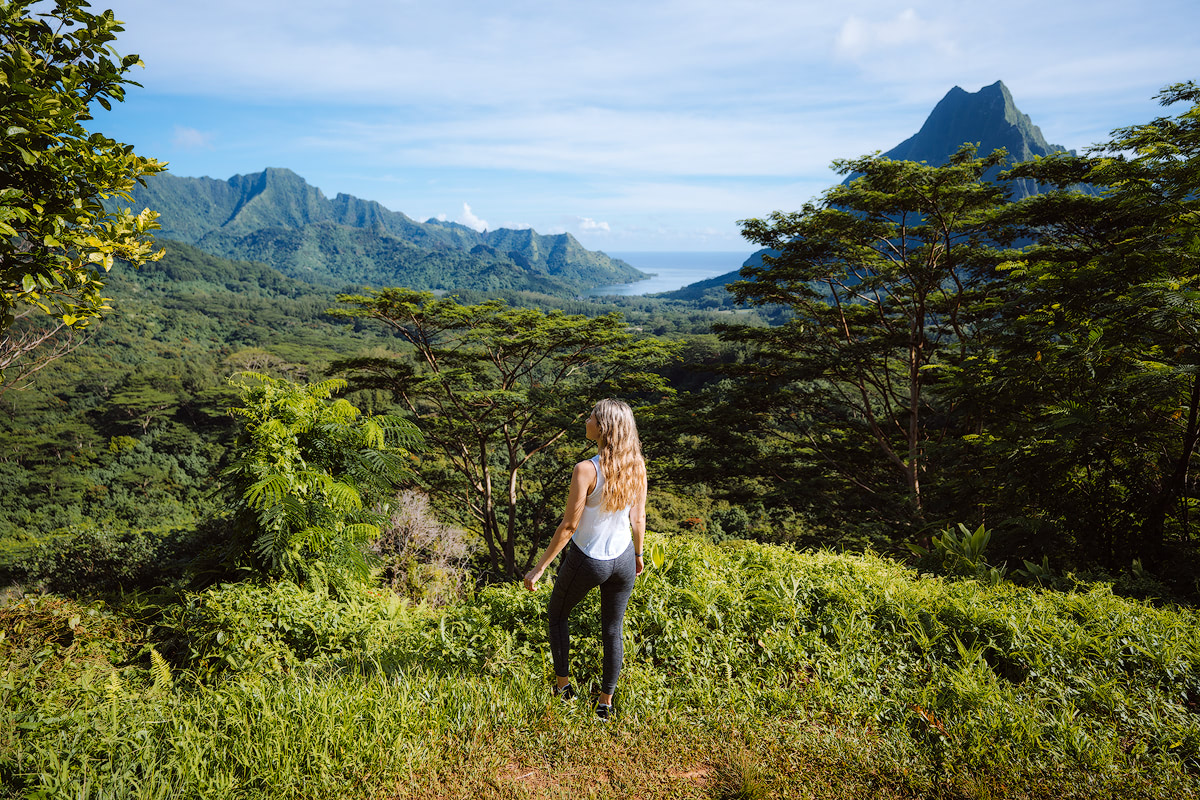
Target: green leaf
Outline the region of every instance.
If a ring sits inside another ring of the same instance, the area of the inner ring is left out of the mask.
[[[254,483],[246,490],[243,496],[251,508],[260,509],[280,504],[289,489],[289,482],[285,475],[273,474],[262,480]]]

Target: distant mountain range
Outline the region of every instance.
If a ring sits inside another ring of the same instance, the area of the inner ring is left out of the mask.
[[[270,168],[258,173],[223,180],[156,175],[134,193],[135,204],[159,211],[162,228],[158,238],[180,241],[225,259],[262,262],[289,277],[322,286],[406,286],[418,289],[526,290],[573,296],[593,287],[634,281],[649,277],[625,262],[585,248],[569,234],[541,235],[532,230],[503,229],[479,232],[460,224],[432,219],[422,223],[374,202],[339,193],[332,200],[289,169]],[[888,158],[942,164],[965,142],[977,142],[981,155],[1005,147],[1011,164],[1066,149],[1048,143],[1030,117],[1019,110],[1004,82],[999,81],[972,94],[954,86],[940,101],[916,134],[883,154]],[[663,296],[687,299],[740,278],[736,271]],[[1038,193],[1041,187],[1029,180],[1011,184],[1014,199]]]
[[[940,167],[966,142],[978,143],[978,155],[988,154],[1001,147],[1008,152],[1008,165],[1067,150],[1062,146],[1048,143],[1032,119],[1017,108],[1010,92],[1001,80],[970,94],[957,85],[951,89],[935,107],[918,132],[882,155],[890,159],[924,162]],[[735,271],[660,296],[683,300],[694,299],[715,286],[727,284],[740,279],[739,273]],[[1043,189],[1031,179],[1009,182],[1013,200],[1040,193]],[[765,250],[750,256],[744,264],[759,263]],[[983,177],[993,179],[1001,168],[993,168]],[[849,175],[846,182],[857,176]]]
[[[571,234],[541,235],[532,230],[503,229],[480,232],[459,224],[431,219],[422,223],[373,202],[340,193],[332,200],[288,169],[270,168],[256,174],[234,176],[227,181],[159,174],[134,193],[134,203],[159,211],[162,229],[156,236],[192,244],[203,251],[223,258],[263,262],[288,276],[316,284],[340,287],[349,285],[404,286],[419,289],[519,289],[573,295],[590,287],[636,281],[648,276],[623,261],[584,248]]]

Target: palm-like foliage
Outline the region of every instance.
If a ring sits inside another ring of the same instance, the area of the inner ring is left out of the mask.
[[[232,380],[241,391],[243,405],[229,410],[246,421],[230,464],[221,474],[221,488],[228,500],[232,517],[227,559],[231,565],[252,569],[268,577],[339,586],[368,576],[363,544],[378,534],[381,517],[371,509],[409,475],[409,450],[421,441],[415,426],[400,418],[386,415],[366,416],[345,399],[331,399],[346,383],[336,378],[307,386],[247,371]]]

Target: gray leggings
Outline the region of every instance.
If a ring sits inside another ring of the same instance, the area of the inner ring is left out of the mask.
[[[563,554],[563,558],[548,605],[549,640],[556,676],[569,677],[569,613],[593,587],[599,586],[601,593],[601,615],[604,658],[601,694],[612,694],[615,690],[623,659],[622,631],[624,614],[635,582],[636,562],[632,544],[616,559],[600,560],[589,557],[573,543],[569,543]]]

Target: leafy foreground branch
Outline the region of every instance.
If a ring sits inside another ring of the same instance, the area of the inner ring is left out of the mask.
[[[494,587],[436,613],[375,590],[339,601],[289,584],[220,586],[161,609],[152,629],[113,612],[46,596],[0,607],[3,663],[0,774],[7,796],[244,797],[602,796],[677,797],[1196,797],[1200,784],[1200,654],[1195,611],[1152,608],[1115,597],[1103,586],[1056,592],[923,577],[882,557],[808,553],[742,542],[720,546],[678,538],[651,544],[653,566],[633,593],[619,719],[599,728],[586,704],[573,708],[549,699],[550,664],[542,630],[546,593],[528,594],[514,584]],[[581,608],[577,675],[599,675],[598,608]]]

